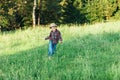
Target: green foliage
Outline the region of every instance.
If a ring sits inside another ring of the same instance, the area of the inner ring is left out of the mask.
[[[82,2],[75,0],[63,0],[63,2],[61,2],[62,10],[62,18],[61,16],[62,23],[84,23],[86,20],[85,15],[81,14],[80,8],[81,9]]]
[[[120,16],[119,18],[120,14],[120,11],[118,11],[115,15],[114,17],[111,17],[116,20],[120,20]]]
[[[42,8],[40,14],[41,12],[41,23],[45,24],[53,22],[59,22],[61,13],[61,9],[59,3],[61,2],[58,0],[42,0],[42,7],[41,5]]]
[[[10,0],[6,1],[1,1],[1,5],[0,6],[1,10],[0,11],[0,15],[1,17],[5,17],[6,21],[7,21],[7,25],[2,24],[0,24],[4,26],[1,26],[5,28],[5,27],[9,28],[9,30],[13,29],[11,30],[21,27],[26,26],[27,23],[27,26],[31,24],[31,19],[30,21],[31,17],[30,18],[31,14],[31,9],[32,11],[31,7],[32,9],[31,1],[30,0],[28,1],[21,0],[23,1],[19,0]],[[5,22],[2,20],[1,20],[1,21]],[[26,5],[27,4],[29,5]]]
[[[5,27],[7,27],[9,23],[7,19],[5,17],[1,16],[0,17],[0,26]]]
[[[87,14],[85,15],[87,19],[90,23],[95,22],[100,22],[105,20],[109,20],[110,16],[111,18],[114,13],[117,7],[116,5],[116,3],[117,5],[116,0],[109,0],[111,1],[107,0],[89,0],[87,1],[86,2],[86,3],[83,7],[82,11],[83,15],[85,13]]]

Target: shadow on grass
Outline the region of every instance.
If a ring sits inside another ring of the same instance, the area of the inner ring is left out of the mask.
[[[29,50],[18,52],[16,54],[5,56],[1,56],[0,59],[0,79],[3,80],[9,79],[10,80],[29,80],[27,79],[34,80],[44,80],[48,79],[51,80],[55,79],[60,80],[81,80],[79,79],[85,80],[89,78],[90,79],[95,80],[99,79],[104,80],[112,80],[114,73],[112,75],[107,71],[113,64],[118,66],[120,57],[119,56],[120,51],[119,48],[120,40],[119,36],[120,37],[119,33],[104,33],[102,34],[95,34],[97,35],[90,34],[83,37],[78,37],[71,39],[67,41],[62,44],[58,44],[57,49],[57,51],[53,56],[51,60],[48,59],[47,53],[47,48],[48,44],[38,47]]]

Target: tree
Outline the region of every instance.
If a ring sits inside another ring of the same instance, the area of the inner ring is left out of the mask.
[[[39,17],[41,17],[42,7],[42,0],[38,0],[37,3],[38,1],[37,6],[38,4],[36,12],[37,19],[37,23],[39,27],[41,18]]]
[[[32,8],[31,1],[33,0],[9,0],[5,1],[1,1],[0,8],[1,8],[0,12],[0,16],[3,17],[4,21],[6,18],[7,24],[8,25],[4,25],[3,28],[8,28],[6,29],[12,30],[18,28],[23,27],[27,25],[30,25],[31,23],[31,19],[30,21],[31,17],[31,13],[32,9],[30,8]],[[3,20],[0,21],[1,23]]]
[[[60,1],[62,2],[60,3],[62,7],[62,11],[61,9],[62,14],[62,18],[61,18],[63,23],[84,23],[85,21],[84,22],[85,18],[85,17],[82,13],[81,15],[82,1],[80,0],[62,0],[64,1]]]
[[[53,22],[57,22],[55,23],[59,22],[61,14],[61,7],[59,3],[61,2],[58,0],[42,0],[42,1],[41,16],[40,14],[41,18],[41,23],[43,24],[47,24]]]
[[[120,19],[119,17],[120,15],[120,0],[1,0],[0,3],[0,25],[2,28],[6,28],[8,30],[13,30],[17,28],[22,28],[28,26],[33,25],[33,27],[35,27],[37,23],[39,25],[42,24],[47,24],[52,22],[61,23],[92,23],[104,21],[107,21],[114,18],[116,19]]]
[[[111,18],[116,9],[116,0],[86,0],[88,1],[83,1],[84,4],[81,10],[81,12],[85,15],[87,19],[90,23],[99,22],[106,20],[109,20],[110,18],[110,16]]]
[[[33,22],[33,27],[37,26],[36,25],[36,13],[35,15],[36,11],[36,0],[34,0],[33,10],[32,14]]]

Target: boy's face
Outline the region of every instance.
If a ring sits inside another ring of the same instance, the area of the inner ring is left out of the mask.
[[[55,27],[51,27],[51,29],[53,32],[58,28]]]

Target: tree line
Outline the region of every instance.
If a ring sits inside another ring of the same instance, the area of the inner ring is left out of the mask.
[[[23,27],[34,25],[35,28],[35,25],[43,25],[53,22],[65,24],[72,23],[84,24],[85,23],[93,23],[98,22],[105,21],[113,19],[119,20],[120,12],[120,0],[1,0],[0,3],[0,28],[3,29],[13,30],[17,28],[25,28]]]

